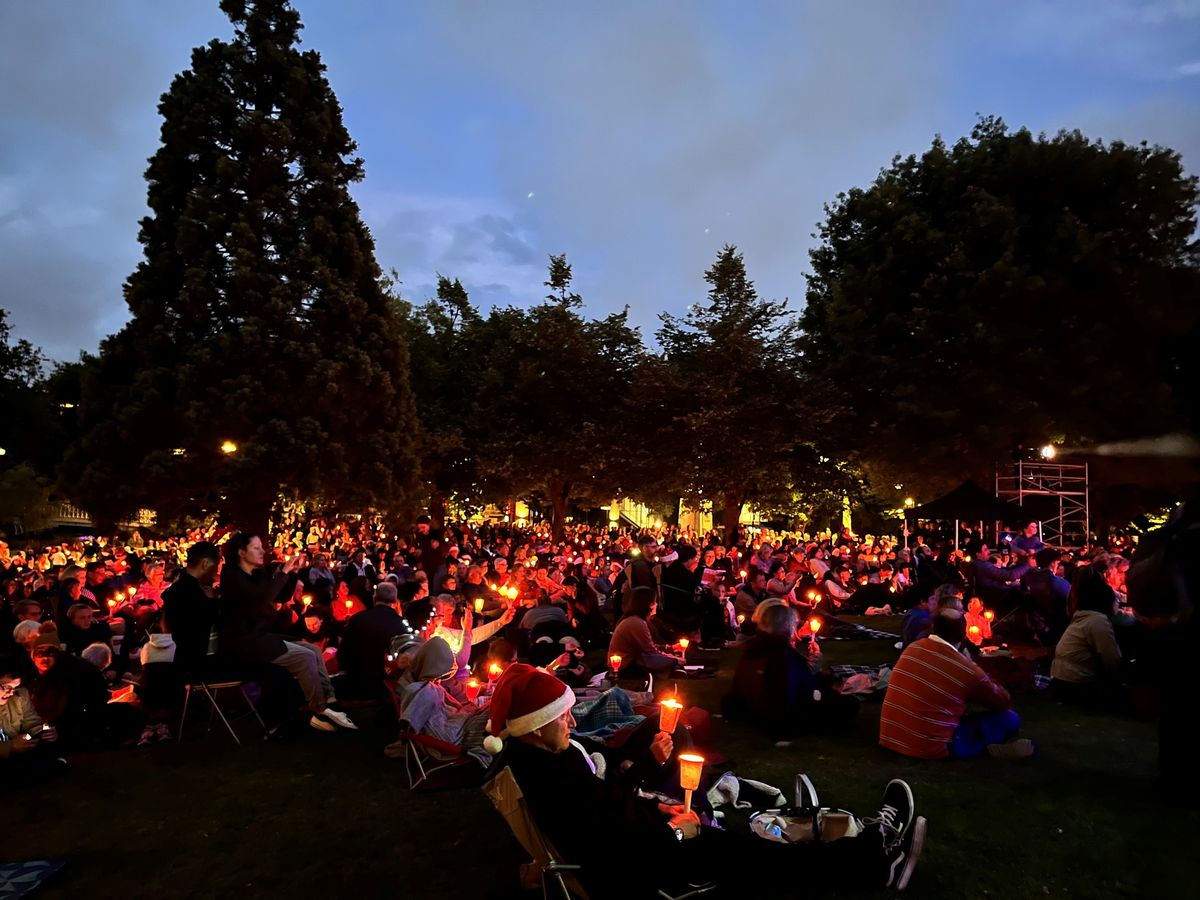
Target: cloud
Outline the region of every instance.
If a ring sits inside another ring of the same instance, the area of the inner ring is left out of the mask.
[[[1183,76],[1189,76],[1200,75],[1200,60],[1195,61],[1180,65],[1175,70],[1178,75]]]

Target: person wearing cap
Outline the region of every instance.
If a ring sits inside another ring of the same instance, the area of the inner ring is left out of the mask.
[[[375,587],[372,607],[356,614],[347,621],[344,634],[337,651],[338,664],[345,688],[338,689],[347,696],[360,697],[376,697],[380,692],[385,674],[385,660],[393,638],[414,633],[412,627],[403,617],[396,584],[384,581]]]
[[[753,896],[758,890],[794,895],[799,884],[904,888],[919,857],[924,837],[924,819],[916,819],[911,790],[900,780],[890,782],[878,816],[864,820],[864,829],[857,836],[828,843],[780,844],[742,832],[724,831],[702,825],[698,814],[639,795],[637,786],[662,771],[674,749],[670,734],[659,733],[650,744],[648,755],[614,780],[602,779],[581,745],[572,739],[574,694],[563,682],[541,669],[515,663],[499,678],[494,691],[484,748],[510,769],[537,827],[569,864],[580,866],[575,876],[592,897],[657,898],[659,888],[677,889],[687,884],[714,883],[731,896]],[[652,861],[636,868],[627,864],[631,860]]]

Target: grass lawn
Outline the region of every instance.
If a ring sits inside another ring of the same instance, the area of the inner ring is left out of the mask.
[[[355,714],[363,730],[354,734],[312,734],[285,744],[263,744],[245,721],[241,748],[219,730],[176,743],[76,757],[70,774],[46,784],[6,789],[0,805],[0,861],[61,857],[68,866],[49,882],[39,897],[147,897],[219,895],[509,898],[523,896],[515,884],[521,850],[479,790],[410,795],[400,763],[379,752],[391,734],[371,710]],[[715,743],[738,773],[788,788],[796,771],[809,772],[825,801],[867,814],[890,776],[907,778],[931,827],[924,857],[908,893],[921,898],[1129,898],[1198,896],[1196,846],[1200,814],[1166,808],[1155,796],[1155,730],[1152,724],[1075,711],[1038,695],[1018,698],[1026,734],[1039,742],[1040,755],[1033,760],[924,763],[901,758],[876,746],[879,703],[866,703],[852,734],[807,740],[786,751],[740,726],[714,720]],[[826,641],[825,663],[887,663],[898,655],[887,641]],[[679,683],[685,701],[716,711],[737,655],[725,650],[718,679]],[[833,896],[889,897],[847,891]],[[887,628],[896,620],[873,619],[873,626]]]

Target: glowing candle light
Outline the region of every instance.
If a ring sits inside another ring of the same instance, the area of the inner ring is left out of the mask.
[[[809,629],[814,636],[821,630],[823,623],[819,618],[813,617],[808,620]]]
[[[110,609],[117,607],[117,602],[114,598],[110,598],[107,600],[107,604]]]
[[[746,618],[745,614],[739,613],[736,618],[738,624],[740,625],[744,623]]]
[[[137,590],[135,587],[131,587],[128,591],[128,595],[131,599],[136,593],[136,589]]]
[[[479,695],[481,687],[479,683],[476,679],[472,678],[467,681],[465,688],[465,692],[467,697],[470,702],[474,703]]]
[[[746,578],[748,574],[747,570],[743,569],[741,569],[739,574],[742,579]]]
[[[503,667],[498,663],[494,662],[488,666],[488,680],[493,681],[503,673]]]
[[[986,610],[984,613],[984,618],[989,622],[993,621],[995,616],[994,612],[990,610]]]
[[[680,774],[680,786],[685,790],[685,812],[690,814],[692,792],[698,788],[705,759],[701,755],[689,754],[679,754],[678,759]]]
[[[344,602],[345,609],[349,611],[353,608],[353,600],[347,598]]]
[[[477,614],[481,614],[483,610],[484,604],[484,599],[481,597],[474,599],[474,609]]]
[[[622,661],[622,656],[618,654],[614,654],[609,657],[610,665],[614,673],[619,672]]]
[[[313,601],[313,596],[305,594],[301,599],[302,604],[306,607],[311,605]]]
[[[677,726],[683,707],[682,703],[675,698],[667,698],[661,702],[660,723],[660,731],[670,734],[673,734]]]

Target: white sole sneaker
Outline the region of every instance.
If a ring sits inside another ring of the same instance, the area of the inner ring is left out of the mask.
[[[330,733],[336,731],[336,728],[332,722],[328,721],[319,714],[313,714],[309,721],[309,725],[314,729],[323,732]]]
[[[912,836],[900,874],[894,886],[897,891],[906,889],[922,853],[923,846],[927,831],[927,821],[923,816],[918,816],[913,823],[910,830]]]
[[[327,708],[321,713],[317,714],[319,718],[331,723],[336,726],[348,730],[357,730],[357,725],[343,712],[329,708]]]

